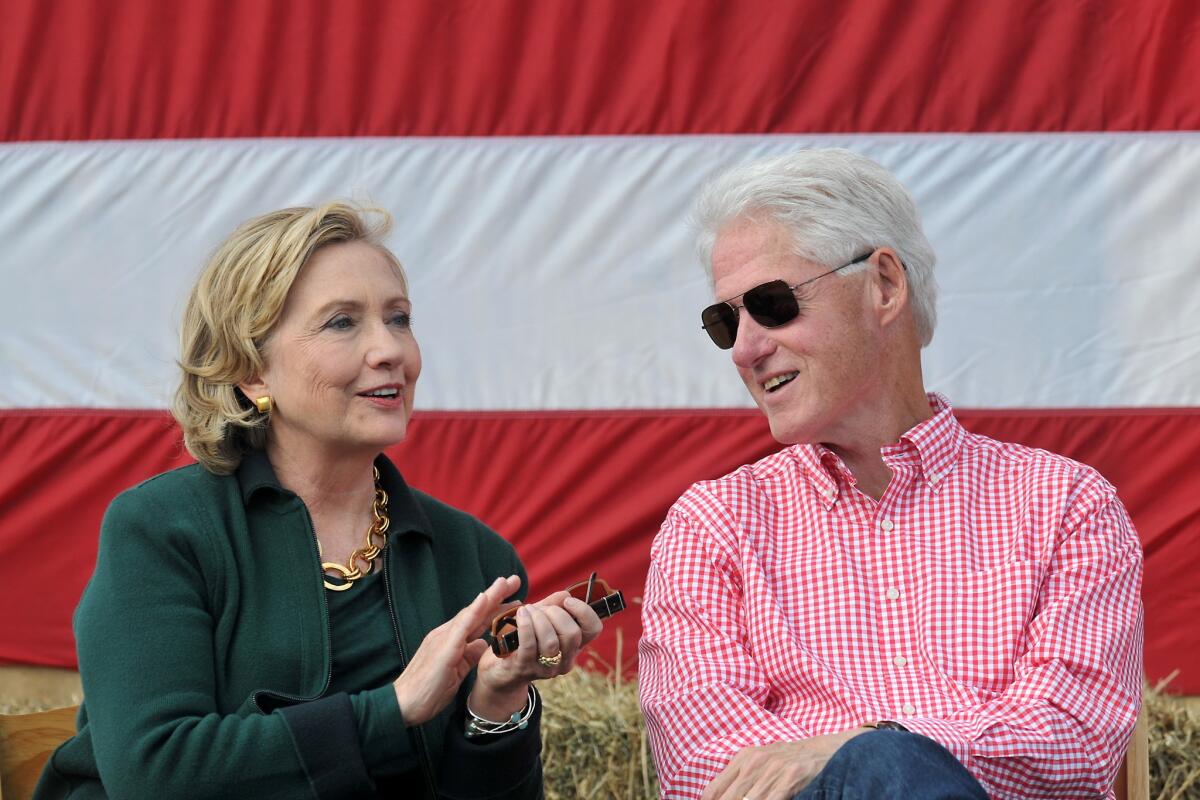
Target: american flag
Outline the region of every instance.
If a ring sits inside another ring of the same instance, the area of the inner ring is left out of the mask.
[[[537,594],[565,586],[594,570],[635,599],[645,579],[650,541],[669,504],[693,481],[714,477],[777,448],[727,360],[700,331],[698,312],[710,299],[685,217],[703,179],[734,162],[808,146],[848,146],[890,167],[914,194],[939,257],[940,325],[925,358],[926,385],[949,396],[970,429],[1062,452],[1099,468],[1129,507],[1145,544],[1146,670],[1153,680],[1181,668],[1175,689],[1200,694],[1197,567],[1200,422],[1200,133],[1200,13],[1192,3],[1115,0],[1070,3],[850,0],[841,3],[695,0],[524,0],[348,3],[119,0],[104,4],[7,0],[0,8],[0,598],[0,661],[73,666],[70,614],[93,566],[100,515],[116,491],[188,459],[165,411],[176,377],[176,334],[183,297],[208,254],[242,219],[280,207],[337,198],[370,199],[396,215],[390,245],[409,270],[424,367],[410,439],[393,451],[410,482],[483,518],[518,546]],[[635,613],[618,616],[629,658],[639,628]],[[613,635],[597,651],[615,659]]]

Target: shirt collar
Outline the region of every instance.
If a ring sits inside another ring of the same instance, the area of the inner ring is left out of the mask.
[[[244,454],[235,474],[238,481],[244,503],[248,505],[252,497],[261,490],[269,490],[279,495],[286,491],[279,483],[272,467],[264,451],[260,450],[252,450]]]
[[[900,437],[899,442],[882,448],[881,455],[888,466],[915,465],[920,467],[925,480],[934,487],[952,470],[964,443],[966,432],[958,421],[948,400],[941,394],[930,392],[927,396],[933,416],[915,425]],[[850,487],[857,483],[838,455],[819,443],[795,447],[796,456],[812,477],[827,506],[835,501],[843,482]]]
[[[811,477],[817,491],[821,496],[823,505],[828,509],[835,503],[841,491],[842,481],[851,486],[857,481],[835,453],[821,444],[797,445],[793,450],[797,459]]]
[[[933,414],[930,418],[919,423],[902,435],[898,443],[882,448],[881,453],[887,465],[915,464],[919,466],[926,481],[934,487],[952,471],[964,444],[966,432],[958,421],[948,400],[938,393],[929,393],[927,397]]]
[[[432,526],[413,492],[407,485],[399,471],[389,459],[382,453],[376,457],[374,464],[380,474],[380,484],[388,496],[389,534],[413,532],[432,538]],[[296,496],[292,492],[281,485],[264,451],[252,450],[244,455],[236,473],[244,504],[249,505],[254,497],[261,493],[282,498]]]

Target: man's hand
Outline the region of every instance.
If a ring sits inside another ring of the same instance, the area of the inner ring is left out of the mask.
[[[856,736],[869,732],[867,728],[855,728],[837,733],[791,742],[779,742],[761,746],[748,747],[738,752],[723,771],[712,781],[702,794],[702,800],[789,800],[811,782],[843,744]]]

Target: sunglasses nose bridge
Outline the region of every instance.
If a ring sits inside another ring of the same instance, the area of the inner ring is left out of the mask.
[[[739,343],[745,339],[741,332],[743,327],[748,319],[752,329],[760,333],[766,329],[775,326],[766,324],[755,318],[755,314],[746,308],[745,304],[736,304],[730,301],[726,301],[715,305],[722,307],[719,319],[713,321],[711,325],[706,327],[713,341],[723,350],[737,349]]]
[[[731,349],[732,360],[737,367],[750,368],[774,350],[774,341],[769,332],[774,326],[764,325],[743,308],[737,319],[734,339]]]
[[[710,306],[703,315],[706,329],[716,345],[722,349],[735,348],[740,337],[739,332],[743,326],[743,318],[748,317],[759,327],[766,329],[779,327],[795,319],[799,312],[795,290],[802,284],[788,285],[782,280],[776,279],[751,288],[739,296]]]

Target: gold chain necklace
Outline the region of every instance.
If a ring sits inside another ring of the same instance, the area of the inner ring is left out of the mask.
[[[388,496],[381,486],[379,470],[373,466],[373,473],[375,485],[375,496],[372,510],[374,518],[373,522],[366,532],[365,545],[352,553],[349,558],[349,565],[322,561],[321,565],[323,573],[330,572],[340,573],[345,582],[339,584],[324,580],[325,589],[332,591],[344,591],[350,588],[356,580],[371,573],[375,566],[374,561],[383,550],[373,541],[377,535],[386,544],[386,532],[390,524],[390,519],[387,512]],[[358,560],[366,564],[365,572],[358,568]],[[323,549],[318,538],[319,556],[323,556]]]

